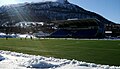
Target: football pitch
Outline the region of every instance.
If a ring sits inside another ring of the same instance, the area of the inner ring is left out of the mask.
[[[22,40],[18,39],[7,39],[9,40],[4,39],[0,39],[0,50],[10,51],[29,54],[35,55],[39,55],[49,57],[53,57],[57,58],[68,59],[72,60],[73,59],[81,61],[85,61],[86,62],[100,64],[111,65],[115,65],[120,66],[120,40],[73,40],[57,39],[36,39],[32,40],[28,39],[27,40],[23,39]]]

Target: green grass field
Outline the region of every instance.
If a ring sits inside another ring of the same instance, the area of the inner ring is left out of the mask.
[[[39,40],[37,39],[33,40],[27,39],[28,40],[22,39],[24,40],[16,39],[10,39],[6,40],[4,39],[0,39],[0,50],[4,50],[11,51],[20,52],[29,54],[38,55],[49,57],[63,58],[68,59],[75,59],[81,61],[89,62],[93,63],[102,64],[117,65],[120,66],[120,41],[118,40],[67,40],[51,39],[43,39]]]

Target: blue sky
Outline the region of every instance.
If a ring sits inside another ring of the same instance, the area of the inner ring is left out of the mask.
[[[118,23],[120,23],[120,0],[69,0],[69,2],[76,4],[85,9],[90,11],[95,12],[112,21]],[[32,2],[43,1],[45,0],[0,0],[0,5],[7,4],[8,3],[9,4],[15,2],[13,3],[24,2]],[[54,1],[56,0],[52,0]]]
[[[78,5],[81,7],[82,7],[87,10],[94,12],[95,12],[110,20],[117,23],[120,23],[120,0],[69,0],[70,2]]]

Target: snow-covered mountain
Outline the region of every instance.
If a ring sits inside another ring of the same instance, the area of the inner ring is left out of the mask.
[[[101,16],[100,15],[93,12],[88,11],[74,4],[69,3],[67,0],[57,0],[55,1],[49,1],[34,3],[29,3],[17,4],[2,6],[0,8],[0,23],[1,25],[7,23],[14,23],[27,21],[30,22],[30,21],[35,22],[39,22],[43,21],[41,22],[48,21],[61,20],[74,19],[74,18],[81,19],[86,19],[93,18],[97,19],[101,21],[101,23],[112,24],[114,23],[110,21]]]

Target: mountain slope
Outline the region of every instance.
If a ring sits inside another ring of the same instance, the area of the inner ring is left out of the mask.
[[[24,21],[32,21],[36,22],[41,21],[48,21],[61,20],[74,19],[72,18],[83,19],[94,18],[100,20],[102,24],[103,23],[108,24],[112,24],[114,23],[110,21],[101,16],[100,15],[93,12],[92,12],[85,10],[82,8],[76,5],[72,4],[65,0],[66,2],[63,3],[59,2],[55,1],[57,2],[49,2],[51,1],[47,2],[31,3],[16,4],[12,5],[4,6],[0,7],[0,22],[1,24],[6,23],[14,23]]]

